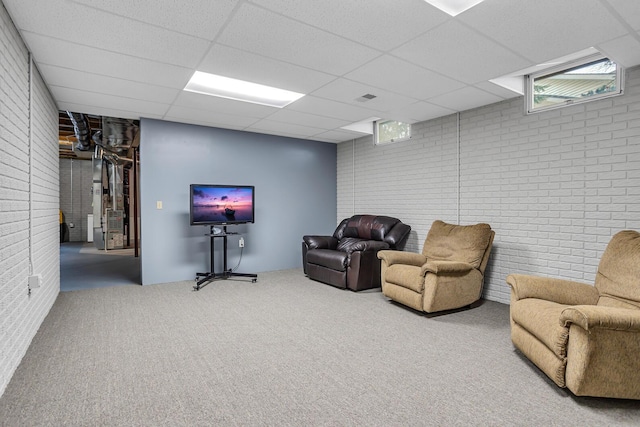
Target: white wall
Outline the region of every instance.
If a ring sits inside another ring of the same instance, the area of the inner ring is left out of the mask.
[[[0,396],[5,389],[38,329],[57,297],[60,286],[59,260],[58,179],[58,111],[40,75],[34,69],[31,108],[29,98],[29,62],[28,52],[2,4],[0,4],[0,112]],[[30,273],[43,274],[42,286],[28,294],[28,277]]]
[[[405,250],[419,252],[434,219],[463,224],[488,222],[497,233],[487,274],[484,298],[509,303],[509,289],[504,279],[511,273],[539,274],[593,283],[599,259],[612,235],[623,229],[640,229],[640,67],[628,70],[624,95],[533,115],[524,115],[524,102],[521,97],[461,113],[459,117],[459,143],[457,115],[415,124],[413,128],[413,140],[375,148],[370,137],[340,143],[338,149],[338,220],[358,212],[396,216],[414,228]]]

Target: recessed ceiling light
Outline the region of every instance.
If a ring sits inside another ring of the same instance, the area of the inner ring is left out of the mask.
[[[183,90],[197,93],[258,104],[280,108],[284,107],[289,104],[304,96],[304,94],[263,85],[227,77],[196,71],[191,78]]]
[[[463,12],[480,3],[485,0],[424,0],[427,2],[450,15],[455,16]]]

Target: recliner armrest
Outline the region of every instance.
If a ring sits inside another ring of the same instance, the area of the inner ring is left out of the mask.
[[[590,305],[578,305],[565,308],[562,312],[560,318],[560,323],[565,326],[569,326],[572,322],[587,330],[598,328],[634,332],[640,332],[640,310],[624,308]]]
[[[345,252],[350,253],[358,251],[377,251],[390,248],[388,244],[384,242],[373,240],[366,240],[351,238],[345,238],[339,242],[336,249]]]
[[[378,252],[377,257],[382,260],[388,265],[399,264],[405,264],[417,266],[422,266],[426,262],[426,258],[424,255],[416,253],[400,251],[390,250],[383,250]]]
[[[335,237],[331,236],[325,236],[307,235],[303,236],[303,240],[306,244],[308,249],[336,249],[338,241]]]
[[[411,228],[410,226],[399,221],[383,239],[389,244],[389,246],[395,250],[402,250],[404,247],[408,238]]]
[[[537,298],[567,305],[594,305],[598,302],[599,296],[599,292],[594,286],[583,283],[561,279],[517,274],[512,274],[507,277],[506,281],[511,287],[516,300],[527,298]]]
[[[448,261],[428,260],[422,267],[421,275],[422,273],[423,277],[428,271],[435,274],[462,274],[470,271],[474,269],[472,265],[464,262],[452,261]]]

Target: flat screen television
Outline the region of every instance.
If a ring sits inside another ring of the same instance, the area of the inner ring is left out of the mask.
[[[190,225],[221,225],[254,223],[255,207],[255,186],[231,185],[190,184]]]

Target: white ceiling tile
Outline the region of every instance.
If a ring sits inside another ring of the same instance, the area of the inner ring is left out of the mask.
[[[422,99],[444,93],[464,87],[463,83],[457,81],[394,57],[388,55],[384,55],[348,74],[344,77],[366,84],[417,99]]]
[[[209,40],[213,40],[240,0],[191,0],[187,3],[179,0],[137,0],[133,1],[111,0],[73,0],[76,2],[117,15],[128,17],[132,19],[162,27],[177,32],[187,34]]]
[[[521,96],[521,94],[510,90],[506,88],[488,81],[484,81],[476,84],[474,86],[480,89],[493,94],[503,99],[509,99]]]
[[[274,113],[279,108],[252,103],[240,101],[185,91],[179,94],[173,105],[197,109],[201,109],[213,113],[218,113],[236,115],[241,115],[256,118],[264,118]]]
[[[213,47],[198,67],[197,70],[276,87],[301,93],[309,93],[315,89],[333,80],[335,76],[277,60],[260,55],[217,44]]]
[[[283,108],[268,116],[268,120],[273,121],[295,123],[301,125],[319,129],[336,128],[349,124],[349,121],[310,114],[284,108]]]
[[[366,134],[344,130],[332,130],[314,135],[313,134],[313,138],[317,140],[328,142],[338,143],[363,137]]]
[[[138,99],[158,103],[169,104],[173,102],[180,91],[176,89],[169,88],[94,74],[45,64],[41,64],[38,69],[47,76],[47,82],[49,85],[76,89],[79,90]]]
[[[392,53],[406,60],[460,81],[471,84],[497,77],[533,64],[532,63],[472,30],[456,21],[452,20],[394,50]]]
[[[391,111],[389,115],[389,119],[397,120],[409,123],[413,123],[453,114],[455,110],[438,106],[424,101],[420,101],[413,104],[397,110]]]
[[[263,119],[248,127],[247,130],[259,131],[269,133],[283,134],[295,137],[308,137],[321,132],[323,129],[299,125],[295,123],[286,123],[268,120],[269,119]]]
[[[545,0],[527,1],[493,0],[484,2],[456,17],[461,21],[496,41],[536,63],[540,63],[587,48],[600,42],[623,36],[626,31],[617,19],[611,15],[599,0]],[[632,0],[635,6],[638,1]]]
[[[286,107],[292,110],[303,112],[310,114],[315,114],[326,117],[330,117],[345,120],[350,123],[363,120],[376,114],[374,110],[362,108],[313,96],[305,96]]]
[[[177,123],[216,128],[236,130],[243,130],[245,126],[240,126],[236,125],[231,121],[224,121],[217,123],[206,121],[202,121],[195,119],[192,117],[183,117],[185,118],[177,117],[163,117],[162,120],[173,122]]]
[[[379,88],[345,79],[340,78],[311,93],[312,95],[340,102],[354,105],[359,107],[363,106],[366,108],[378,111],[387,111],[415,103],[416,99],[383,90]],[[367,94],[375,95],[375,98],[365,101],[355,100]]]
[[[127,118],[150,117],[203,125],[334,142],[362,136],[339,128],[343,125],[379,116],[413,123],[518,96],[488,81],[496,77],[510,76],[533,65],[580,52],[592,45],[625,66],[640,65],[640,11],[635,0],[487,0],[453,19],[422,0],[328,0],[313,3],[288,0],[138,0],[127,2],[116,0],[2,0],[60,108],[91,114]],[[305,93],[303,98],[281,109],[191,93],[182,90],[196,69]],[[367,102],[354,101],[366,93],[378,96]]]
[[[261,129],[247,128],[243,131],[264,135],[271,135],[296,139],[301,140],[313,140],[313,137],[299,134],[291,133],[285,131],[281,129]]]
[[[49,87],[56,100],[60,103],[72,103],[105,108],[115,110],[144,112],[144,114],[161,115],[165,114],[169,105],[140,100],[131,98],[109,95],[50,85]]]
[[[51,38],[44,36],[26,32],[23,36],[38,63],[53,65],[107,76],[179,89],[183,89],[193,73],[191,69],[156,62],[85,46]]]
[[[312,8],[308,2],[284,0],[251,0],[253,2],[271,10],[330,32],[380,50],[388,50],[399,45],[431,28],[435,27],[448,19],[448,15],[432,9],[422,2],[411,0],[395,0],[391,2],[387,0],[325,0],[313,3]]]
[[[18,9],[19,28],[22,30],[103,49],[110,51],[176,65],[195,67],[210,45],[208,41],[164,29],[68,1],[32,0],[30,11],[23,8]],[[29,16],[21,16],[26,12]]]
[[[599,51],[615,62],[625,67],[632,67],[640,64],[640,32],[637,37],[627,35],[617,39],[602,43],[596,46]]]
[[[103,106],[99,106],[80,104],[69,102],[59,102],[57,106],[59,110],[64,111],[80,112],[84,114],[94,115],[136,120],[142,117],[158,119],[162,118],[162,114],[155,114],[148,112],[142,112],[134,110],[113,109]]]
[[[254,123],[259,119],[246,116],[221,113],[199,108],[192,108],[174,105],[167,112],[163,118],[167,120],[176,121],[180,121],[215,127],[227,127],[227,125],[235,129],[242,129]]]
[[[474,87],[469,86],[431,99],[428,102],[442,107],[456,111],[462,111],[502,101],[500,97],[483,91]]]
[[[244,3],[217,40],[220,43],[301,66],[336,75],[341,75],[353,69],[362,63],[380,55],[377,51],[313,27]]]
[[[635,30],[640,32],[640,5],[637,0],[602,0],[607,2],[616,9],[617,13],[621,16],[623,20]]]

